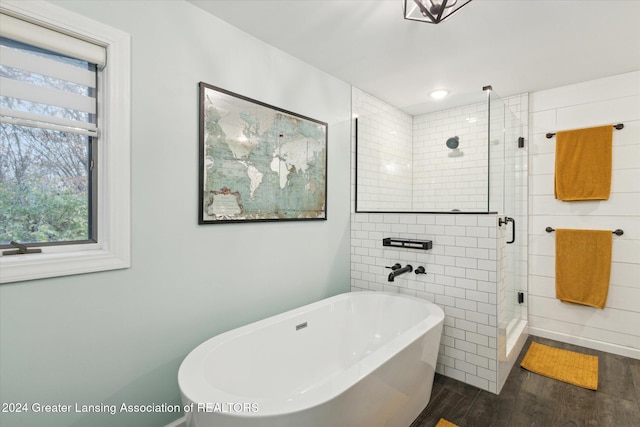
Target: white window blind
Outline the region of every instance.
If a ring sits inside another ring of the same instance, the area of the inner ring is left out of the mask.
[[[95,44],[76,37],[71,36],[6,14],[0,13],[0,35],[7,38],[31,45],[37,46],[60,54],[73,57],[95,64],[99,67],[103,67],[106,63],[106,52],[104,47]]]
[[[101,46],[4,14],[0,14],[0,122],[32,127],[97,136],[98,130],[96,124],[97,103],[96,96],[97,75],[96,68],[105,64],[105,49]]]

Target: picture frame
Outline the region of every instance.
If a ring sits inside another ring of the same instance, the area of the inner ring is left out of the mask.
[[[200,81],[199,86],[199,224],[239,223],[244,222],[326,220],[327,192],[327,157],[328,125],[324,122],[285,110]]]

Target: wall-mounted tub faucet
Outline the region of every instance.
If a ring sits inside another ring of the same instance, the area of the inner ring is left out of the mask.
[[[405,265],[407,266],[397,269],[394,270],[389,274],[388,278],[389,283],[390,282],[394,282],[395,277],[399,276],[405,273],[413,271],[413,267],[409,264]]]

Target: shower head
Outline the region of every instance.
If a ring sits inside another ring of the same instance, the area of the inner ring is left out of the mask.
[[[457,136],[453,136],[455,137],[448,138],[446,142],[446,146],[451,149],[455,149],[458,148],[459,142],[459,137]]]

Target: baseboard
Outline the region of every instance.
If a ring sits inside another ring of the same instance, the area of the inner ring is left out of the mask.
[[[577,337],[565,334],[529,326],[529,335],[537,336],[571,344],[615,354],[640,360],[640,349],[637,349],[599,341],[581,337]]]
[[[176,420],[165,426],[166,427],[186,427],[186,416],[183,416],[183,417]]]

